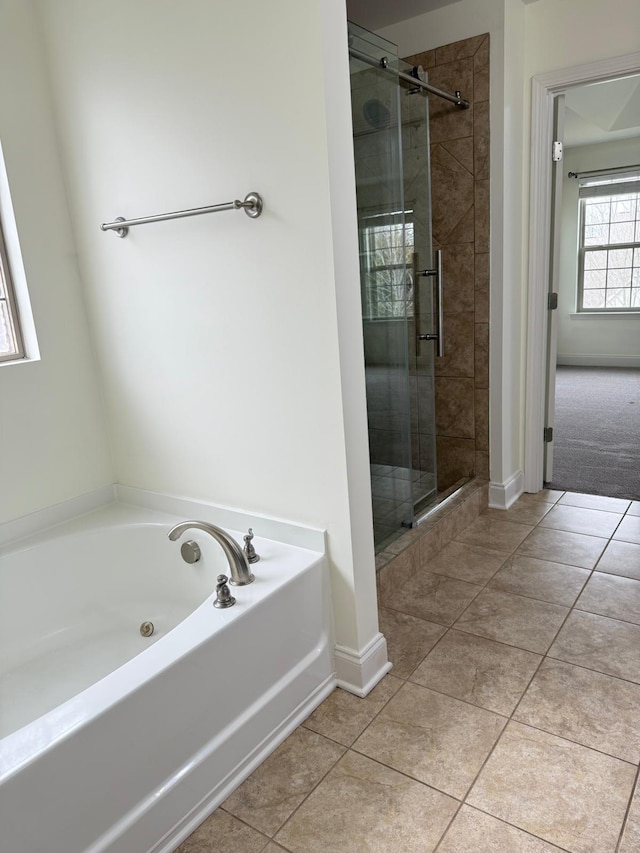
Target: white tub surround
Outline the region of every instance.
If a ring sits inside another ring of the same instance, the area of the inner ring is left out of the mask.
[[[2,643],[6,684],[24,697],[1,694],[14,717],[5,721],[14,731],[0,740],[0,817],[4,846],[13,853],[81,853],[129,853],[133,851],[172,851],[333,689],[327,559],[321,551],[262,537],[262,519],[251,518],[259,560],[253,567],[257,580],[247,586],[232,588],[238,603],[225,610],[213,609],[215,577],[228,568],[220,545],[197,529],[173,543],[166,536],[172,525],[189,517],[220,523],[205,504],[192,513],[174,515],[115,502],[81,517],[3,547]],[[189,565],[180,558],[180,544],[186,537],[196,540],[202,550],[201,561]],[[146,640],[138,632],[141,621],[155,623],[157,632]],[[244,526],[230,533],[241,544]],[[309,542],[319,543],[318,531],[309,531]],[[303,529],[289,531],[304,540]],[[4,594],[13,585],[14,597]]]
[[[0,547],[25,537],[29,537],[53,527],[70,521],[104,506],[115,500],[116,493],[114,485],[109,485],[104,487],[52,505],[0,524]]]
[[[180,520],[190,518],[199,518],[198,513],[206,513],[205,519],[226,529],[247,531],[249,527],[253,528],[256,535],[290,545],[324,553],[326,549],[326,536],[325,531],[258,514],[246,513],[238,509],[157,492],[149,491],[118,484],[114,486],[116,500],[125,504],[178,516]]]

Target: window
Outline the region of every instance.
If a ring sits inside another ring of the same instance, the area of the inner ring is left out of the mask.
[[[604,178],[584,182],[579,188],[580,222],[578,311],[613,312],[640,311],[640,174]]]
[[[365,319],[386,319],[413,316],[413,306],[412,255],[414,247],[413,223],[408,221],[402,222],[402,214],[378,214],[367,218],[361,228],[360,239],[361,262],[363,285],[363,315]]]
[[[13,360],[23,358],[25,354],[19,323],[17,308],[4,237],[0,225],[0,361]]]

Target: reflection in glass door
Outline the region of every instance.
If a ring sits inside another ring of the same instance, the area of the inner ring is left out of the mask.
[[[418,338],[433,329],[432,249],[427,98],[420,92],[400,87],[396,76],[366,60],[387,58],[386,67],[406,70],[393,44],[350,23],[350,56],[353,132],[359,228],[360,266],[375,543],[378,550],[414,522],[415,514],[436,497],[436,479],[434,392],[434,343]]]

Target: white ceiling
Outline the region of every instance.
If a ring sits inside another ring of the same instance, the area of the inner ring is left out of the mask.
[[[348,18],[353,22],[369,30],[376,30],[381,28],[451,4],[459,0],[346,0]]]
[[[640,75],[579,87],[567,91],[565,97],[565,145],[576,146],[631,138],[640,136]]]
[[[369,30],[376,30],[446,6],[459,0],[346,0],[348,19]],[[524,3],[536,2],[536,0],[523,0]]]

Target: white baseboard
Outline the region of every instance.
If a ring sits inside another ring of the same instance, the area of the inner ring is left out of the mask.
[[[557,357],[557,364],[560,366],[580,366],[603,367],[640,367],[640,356],[597,355],[559,355]]]
[[[520,469],[506,481],[502,484],[490,483],[488,495],[488,506],[491,508],[507,510],[511,507],[524,491],[524,474]]]
[[[392,667],[392,663],[388,661],[386,639],[380,632],[375,637],[359,652],[355,650],[336,644],[334,650],[334,662],[338,686],[362,698],[366,696]]]

